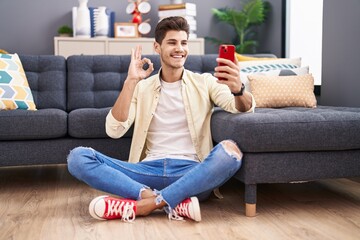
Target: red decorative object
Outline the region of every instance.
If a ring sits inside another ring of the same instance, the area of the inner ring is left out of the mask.
[[[133,13],[132,23],[135,23],[140,24],[142,21],[142,17],[140,12],[137,12]]]
[[[151,27],[149,23],[150,19],[148,19],[143,22],[142,19],[142,14],[146,14],[147,13],[151,10],[151,6],[148,1],[149,0],[127,0],[129,1],[129,3],[126,9],[126,13],[128,14],[132,14],[132,23],[137,23],[140,28],[138,29],[139,33],[144,34],[146,34],[150,32]]]

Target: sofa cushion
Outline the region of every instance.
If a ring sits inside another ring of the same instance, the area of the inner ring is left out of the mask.
[[[113,106],[122,88],[124,82],[127,76],[128,68],[130,60],[130,56],[71,56],[67,58],[68,74],[68,111],[81,108],[104,108]],[[149,57],[154,64],[155,70],[153,74],[157,73],[156,69],[160,69],[160,63],[157,55],[149,55],[145,57]]]
[[[67,130],[67,114],[65,111],[57,109],[41,109],[37,111],[25,111],[21,110],[5,111],[0,111],[0,140],[24,140],[47,139],[57,138],[61,137],[66,136]]]
[[[29,86],[28,81],[21,62],[17,54],[0,54],[0,109],[10,110],[17,109],[32,110],[36,110],[36,107],[33,98],[31,90]]]
[[[83,109],[78,109],[74,110],[69,113],[69,118],[68,123],[69,125],[68,130],[70,137],[81,138],[106,138],[108,137],[105,130],[105,120],[107,115],[111,108],[102,108],[98,109],[94,108],[85,108]],[[132,137],[132,129],[131,129],[122,137]]]
[[[56,109],[66,110],[66,62],[65,58],[61,56],[45,55],[19,55],[25,71],[33,96],[37,109],[58,108]]]
[[[242,151],[247,152],[278,152],[301,151],[351,150],[352,149],[360,149],[360,108],[332,107],[318,106],[318,108],[303,108],[291,107],[278,109],[266,108],[255,109],[255,113],[233,114],[217,109],[213,113],[211,125],[213,139],[217,142],[227,139],[232,139],[238,143]]]
[[[291,107],[316,107],[316,103],[317,103],[314,92],[314,78],[310,73],[305,75],[297,76],[272,76],[252,75],[248,76],[250,83],[252,93],[256,102],[256,107],[263,108],[267,107],[268,108]]]

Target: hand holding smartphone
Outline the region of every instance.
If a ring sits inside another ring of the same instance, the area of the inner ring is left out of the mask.
[[[222,58],[227,59],[233,62],[235,62],[235,46],[233,45],[227,45],[223,44],[219,46],[219,58]],[[219,63],[218,65],[220,66],[224,66],[226,64]],[[228,79],[222,78],[217,78],[220,80],[226,80]]]

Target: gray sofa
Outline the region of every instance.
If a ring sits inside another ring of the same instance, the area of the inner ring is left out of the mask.
[[[59,56],[37,56],[21,55],[21,59],[31,88],[38,111],[0,111],[0,166],[11,166],[66,163],[66,157],[70,150],[77,146],[89,146],[116,158],[127,160],[130,147],[132,131],[128,132],[124,137],[116,140],[108,138],[104,128],[106,115],[116,99],[126,77],[130,56],[71,56],[67,59]],[[226,139],[234,139],[244,153],[243,165],[235,177],[245,184],[246,216],[254,216],[256,212],[256,185],[263,183],[276,183],[360,176],[360,108],[331,107],[319,106],[314,109],[303,108],[259,109],[253,114],[231,114],[215,107],[211,125],[214,144]],[[195,72],[213,72],[216,55],[210,54],[202,56],[189,56],[185,67]],[[155,72],[160,68],[160,62],[157,54],[148,56],[154,62]]]

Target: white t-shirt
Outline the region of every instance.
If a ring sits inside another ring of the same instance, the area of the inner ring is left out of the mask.
[[[182,80],[171,83],[166,82],[161,80],[161,88],[159,101],[156,110],[149,127],[146,142],[147,149],[146,150],[146,158],[142,161],[153,160],[163,158],[168,158],[185,159],[198,161],[195,149],[192,142],[185,112],[185,109],[181,92]]]

